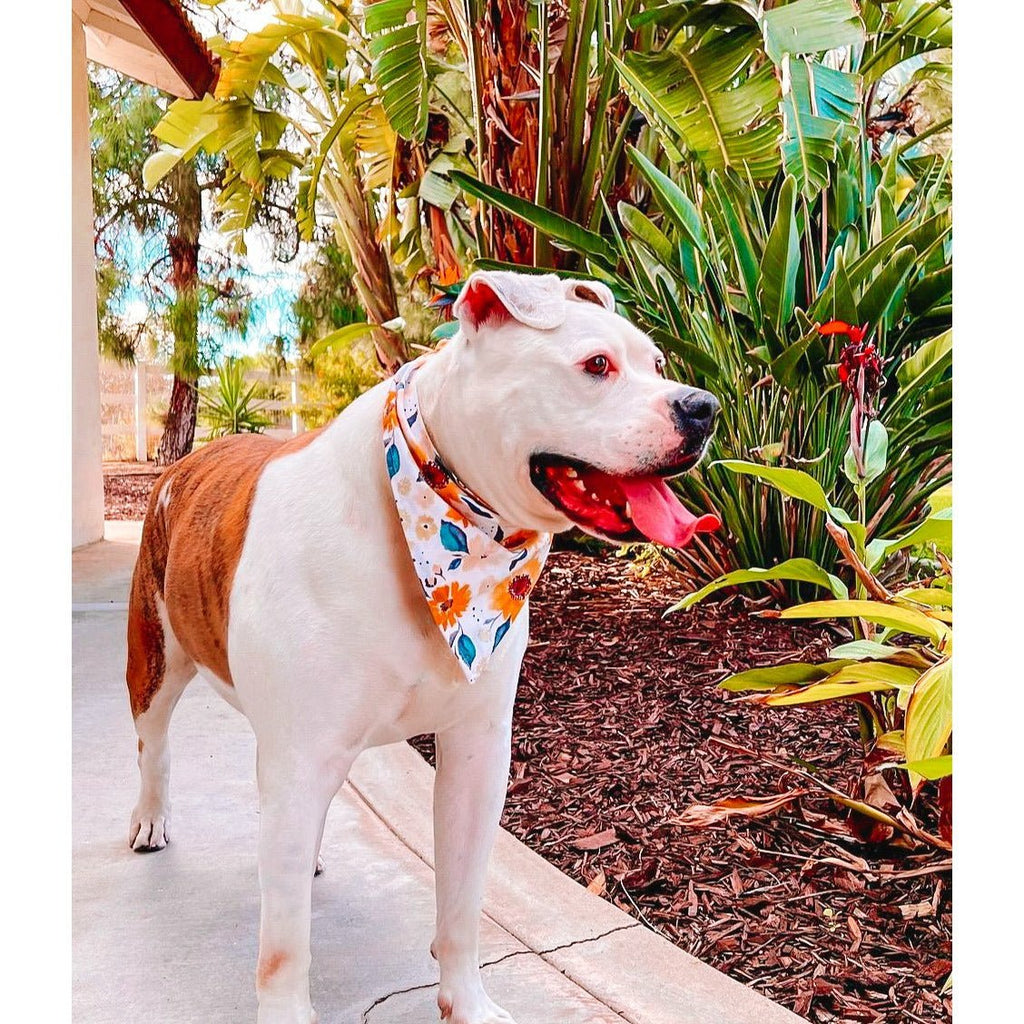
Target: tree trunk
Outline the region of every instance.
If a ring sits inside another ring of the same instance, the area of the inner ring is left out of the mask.
[[[171,265],[170,283],[176,294],[167,315],[175,338],[171,366],[175,376],[164,430],[156,455],[156,465],[170,465],[191,451],[195,433],[198,405],[197,381],[203,369],[199,364],[198,331],[199,240],[201,225],[201,191],[193,162],[182,162],[175,167],[169,178],[173,190],[174,222],[167,236]]]
[[[335,233],[339,245],[348,251],[352,259],[355,271],[352,283],[371,323],[382,324],[399,317],[398,302],[388,253],[379,239],[377,219],[374,211],[372,194],[366,193],[356,173],[343,170],[335,178],[324,182],[323,190],[335,213]],[[403,337],[399,332],[381,331],[375,333],[374,339],[378,359],[387,372],[392,373],[410,357]],[[339,165],[345,167],[341,157]]]
[[[195,383],[184,380],[175,374],[165,426],[156,455],[156,465],[169,465],[190,452],[194,441],[198,403],[198,391]]]
[[[526,68],[538,68],[539,53],[527,25],[528,4],[523,0],[486,0],[482,5],[482,20],[475,28],[481,75],[479,96],[484,120],[483,153],[479,162],[482,179],[514,195],[533,201],[537,175],[536,163],[538,126],[537,99],[519,96],[536,97],[537,83]],[[491,257],[527,266],[533,264],[533,229],[523,221],[489,205],[484,223]]]

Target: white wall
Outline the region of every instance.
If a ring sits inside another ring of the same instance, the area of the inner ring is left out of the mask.
[[[90,156],[88,90],[85,38],[81,20],[72,12],[72,325],[72,546],[79,546],[103,538],[103,487],[101,455],[100,397]]]

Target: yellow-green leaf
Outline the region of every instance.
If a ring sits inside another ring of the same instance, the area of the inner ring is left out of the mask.
[[[830,679],[819,683],[815,683],[794,692],[776,695],[768,695],[760,699],[763,703],[773,706],[791,706],[847,698],[865,693],[882,691],[892,688],[891,684],[881,680],[852,683],[837,683]]]
[[[926,638],[941,646],[949,639],[950,632],[945,625],[920,611],[876,601],[862,600],[837,600],[812,602],[783,610],[779,616],[788,619],[803,619],[849,617],[861,618],[882,626]]]
[[[900,764],[899,767],[930,780],[937,780],[953,774],[953,755],[949,754],[936,757]]]
[[[147,159],[143,167],[143,182],[146,189],[151,192],[163,178],[181,159],[182,150],[165,146],[153,154]]]
[[[905,723],[906,756],[909,763],[940,756],[952,732],[952,663],[947,657],[920,676],[911,696],[907,711]]]

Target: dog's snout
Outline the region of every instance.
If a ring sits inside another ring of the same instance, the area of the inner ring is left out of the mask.
[[[720,408],[718,400],[709,392],[693,388],[684,388],[670,403],[673,418],[680,432],[699,432],[706,435],[711,431]]]

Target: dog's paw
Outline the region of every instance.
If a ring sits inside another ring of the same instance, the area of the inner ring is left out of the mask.
[[[308,1024],[319,1024],[318,1012],[307,1004],[303,1006],[271,1005],[261,1002],[258,1009],[257,1024]]]
[[[167,816],[163,811],[150,812],[136,808],[132,815],[129,836],[129,844],[135,852],[153,852],[164,848],[169,843],[169,824]]]
[[[462,997],[449,993],[442,989],[439,993],[437,1001],[441,1020],[449,1024],[516,1024],[512,1016],[482,992],[476,993]]]

